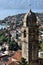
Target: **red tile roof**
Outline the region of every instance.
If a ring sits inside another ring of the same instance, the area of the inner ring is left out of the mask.
[[[13,56],[9,58],[9,61],[4,63],[7,65],[18,65],[18,62],[17,61],[20,61],[22,57],[22,51],[21,50],[17,50],[19,51],[15,52]],[[18,60],[16,61],[12,61],[12,58],[16,60]]]
[[[22,57],[22,52],[20,50],[18,51],[14,54],[12,58],[17,60],[20,61]]]

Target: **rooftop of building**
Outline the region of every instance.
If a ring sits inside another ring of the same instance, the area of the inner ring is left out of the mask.
[[[13,56],[9,57],[7,57],[8,60],[7,61],[3,61],[3,57],[2,59],[3,63],[7,65],[18,65],[18,62],[21,60],[22,56],[22,51],[21,50],[17,50],[19,51],[15,52]]]

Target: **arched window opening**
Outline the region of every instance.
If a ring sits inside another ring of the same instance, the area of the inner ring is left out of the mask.
[[[26,37],[26,30],[24,30],[24,37]]]

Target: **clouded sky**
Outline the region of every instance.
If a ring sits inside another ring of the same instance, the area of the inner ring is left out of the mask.
[[[27,12],[31,7],[32,10],[38,12],[36,11],[41,12],[42,11],[43,13],[43,0],[0,0],[0,19],[2,19],[6,17],[7,16],[14,15],[15,14]]]

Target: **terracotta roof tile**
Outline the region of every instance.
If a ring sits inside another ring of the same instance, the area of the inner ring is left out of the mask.
[[[19,51],[15,52],[13,56],[9,58],[9,61],[7,62],[3,62],[7,65],[18,65],[18,62],[14,61],[12,61],[12,58],[18,61],[20,61],[22,56],[22,51],[21,50],[17,50]]]
[[[20,50],[18,51],[14,54],[12,58],[17,60],[20,61],[22,57],[22,52]]]

